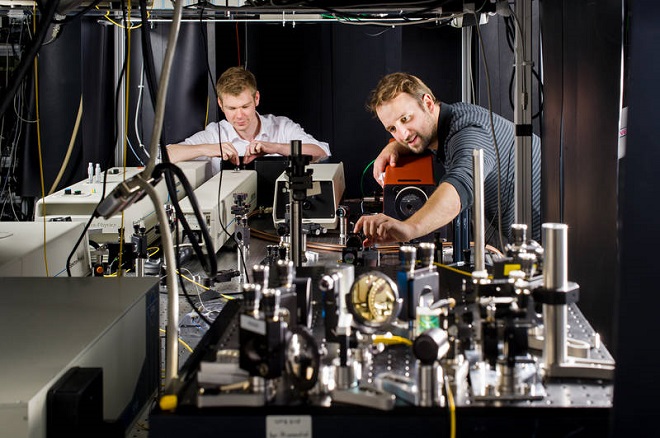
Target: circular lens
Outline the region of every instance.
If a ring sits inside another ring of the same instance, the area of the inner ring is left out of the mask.
[[[398,316],[401,301],[398,294],[398,290],[395,283],[386,275],[377,271],[372,271],[359,276],[353,284],[347,298],[349,310],[355,318],[355,322],[367,329],[376,329],[381,328],[391,323]]]

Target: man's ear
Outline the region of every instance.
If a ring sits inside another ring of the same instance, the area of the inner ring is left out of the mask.
[[[255,100],[255,106],[256,108],[259,104],[260,99],[260,95],[259,91],[256,91],[255,94],[254,98]]]
[[[433,110],[435,106],[435,102],[432,97],[428,94],[424,94],[422,100],[423,98],[423,102],[424,106],[428,111],[433,112]]]
[[[218,96],[217,101],[218,105],[221,110],[222,111],[224,112],[221,98],[219,97]]]

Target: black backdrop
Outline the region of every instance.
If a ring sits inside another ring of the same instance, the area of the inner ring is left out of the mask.
[[[261,96],[259,112],[289,116],[318,139],[329,143],[332,153],[331,161],[344,163],[347,184],[346,197],[361,196],[360,182],[362,173],[389,137],[382,126],[366,109],[365,104],[369,93],[382,76],[392,71],[406,70],[423,78],[440,98],[450,102],[460,100],[460,30],[449,27],[400,27],[352,26],[335,23],[297,23],[295,27],[278,23],[216,23],[211,35],[216,39],[207,47],[216,57],[209,64],[214,80],[221,71],[240,62],[256,75]],[[204,127],[207,94],[210,99],[210,121],[217,120],[217,107],[206,69],[202,35],[199,31],[200,23],[186,23],[187,30],[180,36],[179,48],[183,43],[188,48],[185,52],[177,50],[177,62],[168,94],[168,111],[164,128],[167,143],[179,141]],[[373,191],[376,187],[369,171],[364,179],[365,192]],[[154,39],[166,40],[168,26],[160,24]]]

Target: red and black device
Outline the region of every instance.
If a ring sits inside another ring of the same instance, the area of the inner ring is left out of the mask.
[[[422,155],[408,155],[400,156],[395,167],[387,166],[385,170],[384,180],[383,213],[398,220],[404,220],[411,216],[422,207],[436,188],[436,181],[434,175],[434,157],[431,153]]]

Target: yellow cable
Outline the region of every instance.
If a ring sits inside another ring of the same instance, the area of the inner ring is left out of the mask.
[[[449,410],[450,418],[450,438],[456,438],[456,416],[455,403],[449,382],[448,378],[445,376],[444,380],[445,386],[445,390],[447,394],[447,402]]]
[[[469,272],[463,271],[459,269],[443,264],[434,261],[434,265],[453,272],[469,277],[471,277],[471,273]]]
[[[210,288],[199,283],[181,273],[177,270],[177,274],[188,281],[204,289],[205,290],[210,290]]]
[[[183,346],[190,352],[192,353],[193,351],[193,349],[184,341],[179,337],[178,340],[179,343]],[[166,330],[159,328],[160,331],[164,333],[166,333]]]
[[[123,160],[124,180],[126,177],[126,166],[127,162],[129,114],[130,110],[129,105],[129,96],[131,47],[131,31],[127,32],[126,40],[127,48],[126,53],[125,90],[125,127],[123,141]],[[119,276],[122,276],[121,271],[123,254],[124,234],[125,226],[124,221],[125,217],[124,210],[122,210],[121,217],[119,251],[119,265],[118,272],[120,272]],[[127,22],[128,28],[130,31],[130,22],[131,2],[128,2],[127,7]]]
[[[142,26],[142,22],[138,25],[134,26],[130,26],[130,16],[129,14],[128,26],[125,26],[117,22],[110,18],[109,13],[110,15],[110,11],[107,11],[104,17],[105,19],[114,25],[123,29],[133,30],[136,29],[140,28]],[[130,1],[129,3],[129,13],[130,11]],[[98,5],[97,8],[98,10]]]
[[[40,117],[38,78],[38,57],[34,57],[34,75],[35,97],[36,123],[38,152],[40,173],[40,180],[42,200],[43,228],[43,254],[46,277],[50,277],[49,272],[47,254],[47,232],[45,188],[43,161],[41,142]],[[36,11],[33,5],[33,34],[36,33]]]
[[[209,112],[210,103],[210,99],[208,95],[207,96],[206,108],[205,117],[205,121],[204,126],[207,126],[208,122]]]
[[[153,256],[159,252],[160,250],[160,248],[156,247],[150,247],[146,249],[148,250],[147,251],[151,250],[155,250],[152,252],[147,254],[149,258]]]
[[[408,346],[412,346],[413,342],[409,339],[400,336],[386,335],[377,335],[372,338],[373,343],[381,343],[387,345],[403,344]]]
[[[103,277],[107,278],[114,277],[118,277],[117,272],[114,273],[105,275]],[[132,270],[128,269],[127,268],[126,272],[130,272]]]
[[[177,270],[177,274],[181,276],[181,277],[197,286],[201,287],[205,290],[211,290],[210,288],[201,284],[186,276],[178,271]],[[225,294],[220,294],[220,296],[228,300],[232,300],[236,298]]]

